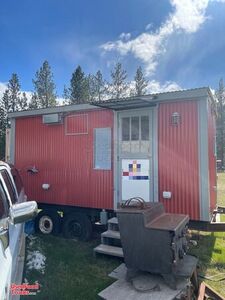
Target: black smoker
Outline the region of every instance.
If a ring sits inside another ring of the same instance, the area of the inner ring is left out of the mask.
[[[186,235],[189,218],[187,215],[165,213],[164,207],[162,203],[145,203],[143,199],[139,198],[132,198],[125,202],[117,212],[118,221],[125,261],[128,271],[128,276],[134,272],[139,270],[162,275],[167,283],[172,288],[176,289],[176,270],[186,253],[187,247]]]

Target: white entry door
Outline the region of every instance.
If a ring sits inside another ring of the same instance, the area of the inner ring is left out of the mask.
[[[122,200],[125,200],[137,196],[142,198],[146,201],[150,201],[150,188],[149,159],[122,159]]]
[[[119,114],[119,172],[120,184],[119,182],[120,190],[120,200],[124,201],[132,197],[141,197],[146,201],[153,201],[153,192],[152,147],[152,125],[153,121],[152,117],[153,113],[151,109],[135,111],[123,112]]]

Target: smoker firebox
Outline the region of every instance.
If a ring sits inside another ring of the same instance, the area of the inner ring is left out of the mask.
[[[117,214],[125,262],[128,270],[128,275],[139,270],[162,275],[167,283],[172,288],[176,288],[176,270],[179,266],[179,264],[186,253],[187,247],[186,235],[189,218],[187,215],[165,213],[164,207],[162,203],[145,203],[141,198],[132,198],[125,202],[125,203],[121,208],[117,210]]]

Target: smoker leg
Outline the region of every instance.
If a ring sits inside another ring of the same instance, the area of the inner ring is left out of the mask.
[[[138,272],[138,270],[136,269],[127,268],[126,276],[126,280],[129,282],[131,282],[133,278],[137,276]]]
[[[176,284],[176,280],[173,274],[162,274],[163,279],[164,277],[165,282],[171,289],[175,290],[177,289]]]
[[[195,291],[196,293],[198,291],[199,285],[197,274],[197,269],[195,269],[192,275],[191,280],[192,283]]]

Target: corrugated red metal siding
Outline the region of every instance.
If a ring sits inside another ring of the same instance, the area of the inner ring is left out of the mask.
[[[217,196],[216,189],[217,182],[216,173],[216,163],[215,144],[216,130],[215,119],[215,115],[212,108],[209,103],[208,110],[208,144],[209,164],[209,179],[210,199],[210,210],[211,212],[215,209],[216,205]]]
[[[70,135],[66,135],[65,127],[66,119],[63,125],[43,125],[41,116],[16,119],[16,132],[15,161],[16,167],[19,169],[24,182],[28,198],[44,203],[74,205],[84,207],[113,209],[113,170],[95,170],[93,165],[94,153],[94,128],[101,128],[108,127],[112,128],[112,137],[113,135],[113,115],[112,111],[106,110],[85,111],[83,114],[88,115],[88,134]],[[35,165],[39,172],[35,174],[28,174],[27,169]],[[49,183],[51,188],[45,192],[42,188],[42,183]],[[79,123],[77,129],[70,124],[70,130],[79,130]],[[82,132],[86,129],[83,123],[80,126]],[[82,117],[74,118],[75,122]],[[81,116],[82,112],[77,113]]]
[[[159,198],[168,212],[189,214],[190,218],[194,220],[198,220],[200,215],[199,192],[199,175],[198,152],[198,110],[196,101],[184,101],[182,102],[178,102],[162,104],[159,105],[158,128],[158,150],[159,172]],[[181,117],[181,123],[177,126],[171,124],[171,117],[174,112],[178,112]],[[172,195],[172,199],[163,199],[163,191],[171,191]]]
[[[70,135],[77,134],[84,134],[88,132],[88,114],[76,114],[74,115],[68,116],[65,121],[66,123],[66,134],[72,134]]]

